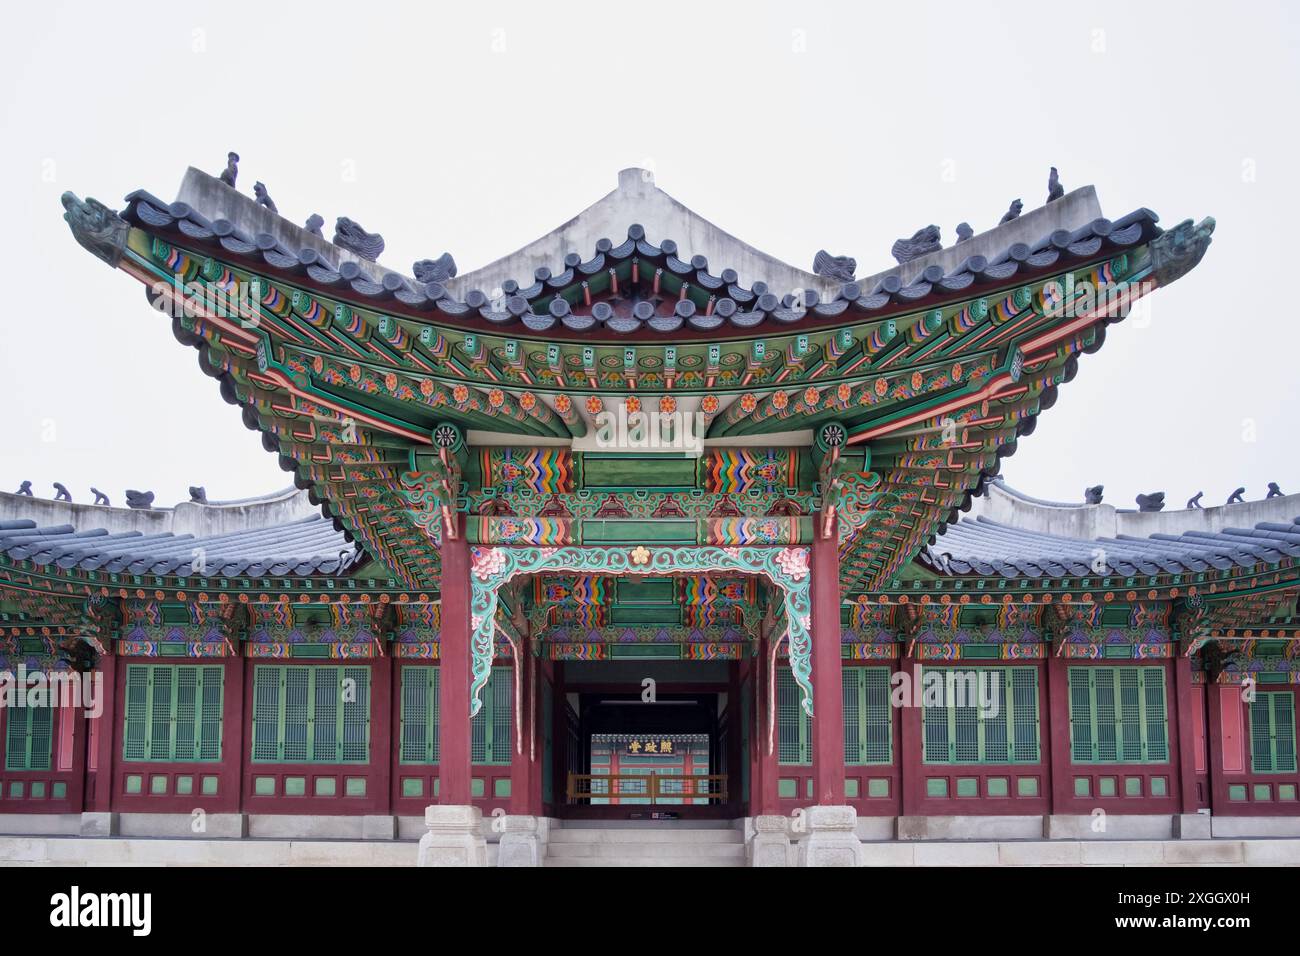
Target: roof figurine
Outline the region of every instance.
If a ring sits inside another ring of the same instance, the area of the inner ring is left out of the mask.
[[[54,500],[59,500],[71,502],[72,500],[71,496],[67,488],[61,482],[53,482],[53,486],[56,491],[56,494]]]
[[[910,239],[898,239],[891,248],[891,253],[899,264],[904,264],[927,254],[940,250],[942,246],[939,227],[931,224],[915,232]]]
[[[238,173],[237,165],[240,158],[237,153],[232,151],[228,153],[226,166],[222,171],[219,176],[220,181],[231,188],[236,188],[236,181]]]
[[[1270,499],[1276,497],[1283,497],[1284,495],[1277,482],[1268,482],[1268,492],[1265,499]]]
[[[141,492],[136,490],[129,489],[125,492],[128,508],[140,510],[150,510],[155,497],[154,493],[150,491]]]
[[[278,210],[274,202],[271,198],[263,182],[257,181],[254,186],[255,197],[258,204],[263,206],[272,212],[278,214]]]
[[[855,279],[856,267],[856,259],[846,256],[833,256],[824,249],[818,251],[814,258],[813,271],[816,275],[845,282],[851,282]]]
[[[1244,503],[1245,486],[1236,489],[1229,497],[1225,504]]]
[[[963,221],[956,226],[957,244],[966,241],[972,238],[974,234],[972,227],[967,222]]]
[[[98,489],[92,486],[90,490],[91,490],[94,496],[94,504],[98,505],[111,506],[110,498],[106,495]]]
[[[190,486],[188,490],[191,502],[201,504],[208,504],[205,487],[203,486]]]
[[[357,223],[346,217],[339,217],[336,221],[336,230],[332,241],[334,245],[344,248],[369,261],[376,261],[385,248],[385,244],[382,235],[369,233]]]
[[[323,239],[323,232],[324,218],[318,214],[314,213],[307,218],[304,226],[305,230],[310,234]]]
[[[412,267],[414,276],[420,283],[427,284],[431,282],[441,283],[457,275],[457,266],[450,253],[445,252],[435,260],[426,259],[415,262]]]
[[[1022,199],[1016,199],[1010,205],[1007,211],[999,221],[999,224],[1004,224],[1012,221],[1018,218],[1021,214],[1023,207]]]
[[[1103,499],[1104,485],[1098,485],[1089,487],[1085,489],[1084,495],[1086,504],[1093,505],[1101,504]]]
[[[1051,166],[1048,179],[1048,194],[1046,202],[1050,203],[1064,197],[1064,189],[1059,180],[1057,167]]]
[[[1165,501],[1165,492],[1155,492],[1150,494],[1137,494],[1136,501],[1140,512],[1149,513],[1158,512],[1164,509]]]
[[[31,489],[32,482],[29,480],[24,480],[15,494],[29,496],[27,497],[32,497],[33,493]]]
[[[1204,491],[1198,491],[1196,495],[1189,499],[1186,504],[1186,508],[1189,510],[1203,510],[1203,507],[1200,503]]]

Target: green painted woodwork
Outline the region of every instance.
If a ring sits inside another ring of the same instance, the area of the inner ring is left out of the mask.
[[[438,717],[440,669],[436,666],[403,666],[401,681],[399,759],[402,764],[438,764],[440,751]],[[508,667],[493,667],[484,696],[484,706],[471,718],[472,760],[475,765],[510,765],[513,745],[513,670]]]
[[[1233,784],[1228,786],[1228,795],[1230,800],[1235,801],[1243,801],[1247,799],[1247,787],[1243,784]]]
[[[514,745],[512,712],[513,672],[511,668],[500,668],[494,667],[488,681],[483,698],[483,706],[471,719],[471,751],[473,764],[501,766],[510,764]]]
[[[1102,797],[1113,797],[1117,795],[1116,778],[1112,777],[1103,777],[1099,779],[1098,794]]]
[[[614,644],[610,645],[610,658],[620,660],[680,660],[682,655],[682,648],[680,644]]]
[[[440,668],[436,666],[406,666],[401,669],[399,749],[400,763],[435,764],[439,762],[439,739],[438,728]]]
[[[175,762],[218,762],[222,759],[224,674],[223,667],[210,665],[132,664],[127,667],[126,678],[122,757],[126,761]]]
[[[254,763],[368,763],[370,747],[370,668],[324,665],[263,665],[255,668],[253,687],[253,726],[252,759]]]
[[[1019,777],[1016,782],[1017,784],[1017,795],[1021,797],[1036,797],[1039,793],[1039,782],[1037,778],[1033,777]]]
[[[844,667],[842,671],[845,762],[849,765],[887,764],[892,762],[892,710],[890,704],[890,667]]]
[[[987,779],[986,784],[986,795],[989,797],[1007,797],[1009,794],[1009,782],[1007,778],[1003,777],[992,777]]]
[[[887,778],[872,778],[868,780],[868,797],[877,798],[887,798],[890,794],[890,780]]]
[[[793,676],[788,669],[778,669],[776,694],[777,718],[778,763],[788,765],[810,765],[812,748],[811,735],[811,718],[799,705],[798,688]]]
[[[1251,758],[1253,773],[1284,773],[1297,771],[1296,742],[1296,695],[1289,691],[1257,692],[1254,700],[1249,703]]]
[[[1036,763],[1040,760],[1037,670],[1031,667],[979,667],[975,668],[924,668],[942,675],[952,674],[951,682],[945,680],[939,702],[932,701],[924,690],[927,679],[923,673],[923,761],[929,764],[1003,764]],[[987,701],[987,708],[981,709],[981,701]]]
[[[892,762],[892,714],[889,697],[890,668],[882,666],[842,668],[842,681],[845,764],[854,766],[888,764]],[[790,765],[809,765],[811,761],[812,737],[812,718],[800,708],[796,683],[788,670],[780,670],[777,677],[778,759],[780,763]]]
[[[1168,795],[1167,777],[1156,776],[1149,779],[1149,792],[1151,797],[1164,797]]]
[[[688,491],[696,488],[698,459],[679,455],[644,456],[586,453],[581,458],[582,487],[587,490],[600,491],[650,490],[657,491]]]
[[[22,706],[6,708],[5,770],[49,770],[51,766],[52,737],[54,708]]]
[[[1081,666],[1068,669],[1071,749],[1071,760],[1077,764],[1132,763],[1165,763],[1169,758],[1165,670],[1158,666]]]
[[[125,793],[133,795],[142,793],[143,787],[143,776],[136,774],[132,774],[125,777],[124,786]]]
[[[948,782],[947,778],[941,777],[932,777],[926,779],[926,797],[948,797]]]

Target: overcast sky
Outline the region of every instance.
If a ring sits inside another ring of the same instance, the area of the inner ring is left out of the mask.
[[[1297,416],[1300,323],[1284,289],[1297,270],[1292,241],[1300,203],[1294,106],[1300,79],[1300,31],[1295,7],[1280,3],[809,3],[508,4],[266,3],[45,3],[7,5],[1,43],[4,314],[0,321],[0,486],[12,491],[25,478],[44,496],[57,479],[86,501],[93,483],[121,504],[124,488],[151,489],[168,505],[202,483],[214,501],[271,492],[290,481],[144,299],[142,287],[81,251],[62,222],[59,195],[68,189],[115,207],[135,187],[171,199],[188,164],[217,173],[229,148],[241,153],[240,187],[262,180],[286,217],[348,215],[387,239],[383,263],[407,272],[412,261],[450,250],[465,273],[553,229],[614,187],[620,167],[651,166],[662,189],[750,244],[806,269],[819,247],[856,257],[862,276],[891,264],[890,243],[933,221],[950,243],[959,220],[987,229],[1017,196],[1030,208],[1044,201],[1047,167],[1056,164],[1067,189],[1093,182],[1111,219],[1146,205],[1169,227],[1186,218],[1217,217],[1213,245],[1198,270],[1152,298],[1149,322],[1114,325],[1100,354],[1082,357],[1080,373],[1003,468],[1009,483],[1039,497],[1079,501],[1084,486],[1104,482],[1109,502],[1131,505],[1135,493],[1165,490],[1175,508],[1199,489],[1218,504],[1239,484],[1261,498],[1268,480],[1300,492]]]

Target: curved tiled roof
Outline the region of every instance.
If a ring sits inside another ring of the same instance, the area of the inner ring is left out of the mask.
[[[535,334],[564,329],[574,333],[605,332],[614,334],[747,331],[765,324],[778,326],[857,313],[869,318],[892,307],[915,308],[959,294],[978,294],[981,287],[1004,286],[1015,278],[1056,270],[1140,245],[1162,234],[1155,213],[1142,207],[1116,220],[1096,218],[1076,228],[1051,231],[1032,242],[1014,241],[990,255],[970,254],[949,269],[932,262],[907,279],[895,271],[865,283],[848,281],[829,294],[812,289],[776,290],[763,281],[740,285],[737,270],[728,266],[714,272],[705,256],[690,254],[669,237],[651,241],[642,225],[631,224],[621,242],[602,237],[584,254],[571,250],[561,261],[500,283],[501,295],[472,288],[458,298],[444,283],[419,281],[357,258],[275,217],[280,236],[267,232],[247,233],[226,218],[209,219],[187,202],[167,202],[139,189],[128,195],[123,217],[156,233],[175,232],[193,247],[218,247],[226,253],[260,261],[275,271],[310,281],[317,287],[418,312],[438,313],[458,321],[483,322],[485,328],[521,327]],[[642,269],[665,271],[710,297],[709,307],[701,308],[687,297],[658,309],[648,301],[638,301],[628,311],[600,301],[579,314],[570,305],[585,281],[634,257]]]
[[[1146,536],[1123,535],[1080,538],[1021,528],[980,516],[950,524],[922,556],[931,567],[944,573],[1049,578],[1107,575],[1128,576],[1187,573],[1278,564],[1284,558],[1300,558],[1300,516],[1288,522],[1265,521],[1250,528],[1227,527],[1217,531],[1188,530],[1178,534],[1159,533]]]
[[[195,568],[196,552],[202,550],[203,577],[268,576],[296,576],[345,573],[364,561],[364,553],[348,543],[327,519],[317,516],[279,524],[221,534],[201,535],[165,533],[150,534],[137,531],[114,533],[102,528],[81,530],[70,524],[39,526],[31,519],[0,520],[0,553],[14,560],[29,560],[39,566],[53,565],[62,570],[74,569],[112,573],[170,575],[184,578],[201,573]]]

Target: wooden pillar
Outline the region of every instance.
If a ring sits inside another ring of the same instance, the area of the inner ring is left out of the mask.
[[[903,686],[910,690],[910,705],[900,708],[900,730],[899,753],[901,776],[901,815],[906,816],[919,816],[924,784],[922,777],[922,691],[917,678],[917,662],[911,651],[909,643],[905,642],[900,645],[900,673],[904,675]]]
[[[754,745],[751,751],[751,816],[779,814],[778,755],[774,747],[772,753],[768,751],[770,710],[773,705],[769,698],[770,681],[774,678],[770,637],[761,637],[758,642],[758,654],[754,662],[753,692],[755,696],[753,709],[755,724]]]
[[[729,682],[727,712],[728,743],[727,760],[727,805],[733,815],[739,815],[741,804],[742,761],[747,760],[748,756],[743,750],[743,740],[746,730],[744,726],[744,708],[741,701],[742,689],[742,671],[746,661],[728,661]]]
[[[470,602],[470,551],[465,537],[464,518],[457,515],[458,532],[455,539],[444,538],[441,551],[441,599],[439,731],[440,735],[439,804],[466,806],[471,804],[472,772],[471,724],[469,709],[469,694],[472,666]]]
[[[1195,753],[1194,695],[1192,688],[1191,656],[1178,653],[1173,660],[1174,679],[1177,746],[1179,766],[1180,812],[1186,814],[1197,813]]]
[[[1047,710],[1049,717],[1044,734],[1044,744],[1048,749],[1048,760],[1050,764],[1051,784],[1049,812],[1054,814],[1065,813],[1074,797],[1070,765],[1069,691],[1067,663],[1065,658],[1054,655],[1050,641],[1047,646]]]
[[[512,814],[528,814],[532,812],[533,800],[532,778],[536,768],[530,754],[530,736],[533,730],[535,708],[531,700],[530,675],[537,662],[531,658],[528,638],[522,635],[519,640],[519,659],[515,661],[512,674],[514,699],[520,701],[516,717],[518,724],[511,745],[511,793],[508,807]]]
[[[1224,776],[1223,703],[1222,686],[1214,683],[1206,683],[1205,690],[1207,709],[1206,732],[1208,752],[1208,796],[1212,814],[1228,813],[1227,788]]]
[[[116,654],[100,655],[96,672],[102,676],[97,691],[102,709],[99,717],[87,719],[86,775],[83,806],[86,811],[105,812],[110,811],[113,790],[114,750],[114,734],[116,723],[117,674]]]
[[[811,597],[812,676],[814,692],[814,713],[812,723],[814,805],[843,805],[845,801],[845,775],[839,570],[837,523],[833,518],[826,534],[816,536],[812,548]]]
[[[371,725],[370,766],[374,768],[374,778],[371,792],[377,797],[372,813],[385,815],[392,814],[393,755],[397,748],[392,744],[392,734],[400,731],[400,721],[392,721],[389,716],[392,712],[394,692],[393,681],[397,671],[390,656],[385,655],[374,658],[371,671]],[[387,635],[380,635],[379,640],[383,641]]]

